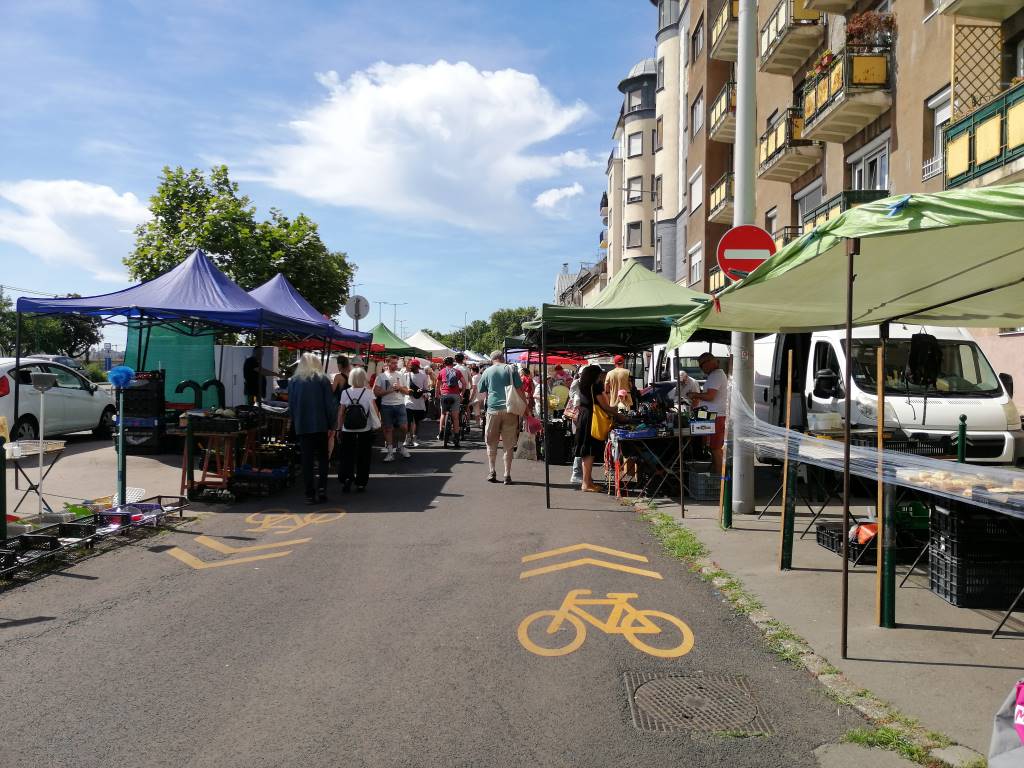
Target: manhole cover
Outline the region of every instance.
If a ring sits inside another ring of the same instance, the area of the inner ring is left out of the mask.
[[[746,679],[741,677],[720,675],[700,675],[688,676],[641,673],[626,673],[625,678],[634,725],[640,730],[665,732],[684,730],[714,732],[727,731],[748,734],[769,733],[768,724],[760,714]]]

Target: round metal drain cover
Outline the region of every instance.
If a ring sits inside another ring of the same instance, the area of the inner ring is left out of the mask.
[[[630,704],[635,726],[644,730],[667,731],[680,730],[717,731],[739,731],[747,733],[764,733],[768,731],[767,725],[760,716],[745,680],[730,676],[701,675],[693,676],[674,676],[634,675]]]

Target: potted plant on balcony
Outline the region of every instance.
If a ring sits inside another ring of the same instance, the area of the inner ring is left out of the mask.
[[[820,76],[827,71],[832,63],[835,59],[835,54],[829,50],[825,50],[818,58],[815,63],[812,70],[813,75],[816,77]]]
[[[850,16],[846,23],[846,46],[858,46],[881,47],[891,45],[896,29],[895,17],[893,14],[874,11],[864,11]]]

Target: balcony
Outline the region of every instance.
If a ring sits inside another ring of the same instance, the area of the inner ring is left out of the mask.
[[[945,168],[945,188],[967,185],[971,187],[1024,180],[1024,81],[1009,89],[995,99],[948,125],[943,132],[943,152]]]
[[[804,139],[843,143],[872,123],[892,106],[891,88],[891,48],[887,46],[847,46],[829,60],[823,60],[818,69],[818,73],[809,78],[803,97]]]
[[[847,190],[836,195],[804,214],[802,221],[804,233],[809,231],[836,217],[843,212],[860,205],[884,198],[889,196],[889,190]]]
[[[939,13],[947,15],[955,15],[999,21],[1003,21],[1024,7],[1024,0],[944,0],[939,7]]]
[[[734,82],[728,82],[712,103],[709,118],[708,136],[711,140],[726,143],[733,143],[735,139],[736,97],[736,87]]]
[[[608,211],[608,197],[607,192],[603,192],[601,197],[599,207],[599,216],[603,219],[605,224],[607,223]]]
[[[712,293],[716,293],[726,287],[730,282],[719,266],[715,265],[708,272],[708,292]]]
[[[733,224],[734,196],[733,173],[726,174],[710,188],[708,198],[708,220],[715,223],[726,224]]]
[[[807,9],[807,0],[781,0],[760,33],[760,68],[762,72],[792,76],[799,70],[824,39],[826,24],[824,15],[820,11]]]
[[[836,13],[843,14],[855,5],[858,0],[806,0],[806,8],[829,13]]]
[[[781,248],[800,237],[803,232],[803,228],[799,226],[785,226],[770,234],[775,242],[777,250]]]
[[[727,0],[714,21],[711,30],[711,47],[709,55],[714,59],[728,61],[736,61],[738,53],[738,0]]]
[[[792,182],[819,163],[824,150],[820,143],[803,139],[803,116],[798,108],[790,108],[781,113],[760,138],[758,175],[762,180]]]
[[[602,230],[599,235],[599,249],[608,249],[608,241],[607,230]]]

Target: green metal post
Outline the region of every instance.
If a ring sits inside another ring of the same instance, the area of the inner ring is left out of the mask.
[[[118,426],[117,449],[117,498],[120,505],[126,505],[126,490],[127,486],[126,467],[125,417],[124,398],[124,388],[119,388],[118,393]]]
[[[193,495],[194,475],[193,471],[194,467],[194,460],[193,456],[194,444],[192,419],[189,417],[186,424],[186,432],[184,452],[185,472],[185,497],[191,500]]]
[[[6,453],[4,449],[4,439],[0,436],[0,539],[7,539],[7,526],[6,511],[7,507],[6,496]]]
[[[966,463],[966,446],[967,442],[966,429],[967,416],[963,413],[959,418],[957,445],[957,461],[960,463]]]
[[[785,503],[783,511],[782,532],[782,545],[780,563],[780,570],[788,570],[792,568],[792,561],[796,507],[797,485],[797,463],[790,459],[783,481],[786,485],[784,493]]]
[[[895,556],[896,512],[895,495],[891,485],[886,485],[884,492],[884,504],[883,508],[885,537],[878,554],[882,577],[882,593],[880,626],[884,628],[894,628],[896,624],[895,615],[896,581]]]
[[[721,525],[724,530],[732,529],[733,521],[732,496],[732,462],[727,458],[724,462],[723,473],[724,471],[724,486],[723,499],[722,518]],[[732,456],[730,453],[725,453],[726,457]]]

